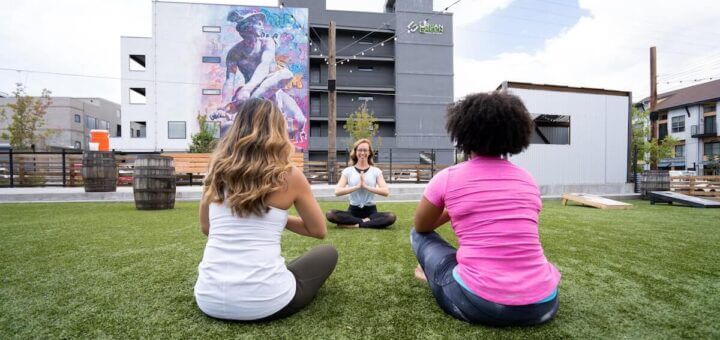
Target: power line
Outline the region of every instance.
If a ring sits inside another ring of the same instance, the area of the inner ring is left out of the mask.
[[[385,46],[383,45],[391,40],[397,41],[397,33],[388,38],[379,42],[356,53],[347,58],[341,59],[340,61],[336,61],[335,64],[343,64],[350,61],[352,57],[352,60],[357,59],[357,55],[364,56],[365,52],[372,51],[379,46]],[[430,16],[424,19],[425,22],[441,14],[445,14],[449,9],[462,1],[463,0],[456,0],[451,4],[446,7],[440,12],[436,12]],[[396,26],[396,31],[398,29]]]
[[[676,72],[663,74],[658,76],[660,78],[675,78],[679,76],[683,76],[687,74],[691,74],[703,71],[707,69],[712,69],[720,65],[720,59],[704,63],[696,64],[684,70]]]

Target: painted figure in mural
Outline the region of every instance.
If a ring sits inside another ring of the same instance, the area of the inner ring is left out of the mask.
[[[306,119],[301,109],[293,98],[282,89],[293,79],[293,74],[286,66],[283,59],[275,56],[277,43],[274,38],[266,35],[265,30],[265,15],[261,12],[251,12],[243,14],[236,10],[232,10],[228,15],[227,20],[236,23],[236,29],[242,39],[229,50],[226,57],[226,77],[222,92],[222,100],[223,106],[210,116],[210,120],[221,120],[221,134],[231,125],[240,105],[249,98],[265,98],[274,101],[285,117],[288,124],[288,131],[292,140],[298,142],[306,139],[305,132]]]

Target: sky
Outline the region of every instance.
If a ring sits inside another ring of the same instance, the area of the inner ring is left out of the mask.
[[[434,9],[440,11],[454,3],[448,11],[453,13],[454,29],[454,94],[457,99],[469,93],[492,91],[505,80],[514,81],[632,91],[634,102],[649,95],[649,47],[657,46],[659,93],[720,78],[720,0],[661,1],[635,0],[462,0],[434,0]],[[120,102],[120,36],[151,36],[151,0],[0,0],[0,91],[11,94],[17,82],[25,83],[28,93],[37,95],[46,87],[56,96],[100,97]],[[385,0],[327,0],[328,9],[381,12]],[[278,0],[196,0],[192,1],[246,5],[275,6]],[[59,75],[50,73],[72,74],[76,76]]]

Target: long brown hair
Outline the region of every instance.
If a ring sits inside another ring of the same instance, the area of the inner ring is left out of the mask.
[[[369,152],[368,157],[368,164],[370,165],[374,165],[373,159],[374,157],[374,152],[373,150],[371,141],[368,139],[363,138],[358,140],[353,144],[353,148],[350,152],[350,157],[354,166],[358,162],[357,153],[357,149],[360,144],[367,143],[368,145]]]
[[[208,174],[204,181],[204,191],[208,198],[217,203],[227,202],[235,215],[244,216],[251,214],[261,215],[269,210],[266,200],[268,195],[286,185],[286,175],[291,167],[290,157],[294,149],[288,137],[285,118],[272,101],[257,98],[250,98],[241,105],[233,123],[214,151]]]

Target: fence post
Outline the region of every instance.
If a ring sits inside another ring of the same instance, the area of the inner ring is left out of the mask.
[[[14,169],[13,154],[13,150],[11,147],[9,150],[9,157],[10,177],[10,187],[14,187]]]
[[[631,170],[632,175],[632,179],[634,184],[633,193],[638,193],[637,173],[638,149],[637,145],[634,146],[633,155],[633,160],[631,166],[632,172]]]
[[[65,149],[63,147],[62,152],[62,186],[65,187],[66,185],[66,161],[65,157],[66,157]]]
[[[435,160],[436,152],[435,154],[435,149],[431,149],[431,179],[434,175]]]
[[[389,151],[389,175],[390,182],[393,182],[393,169],[392,171],[393,166],[392,153],[392,148],[390,148]]]

